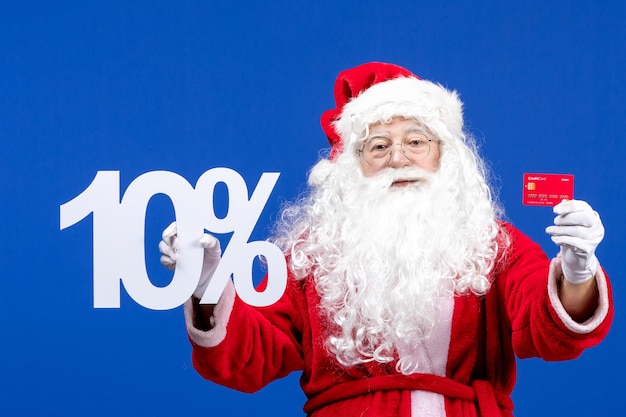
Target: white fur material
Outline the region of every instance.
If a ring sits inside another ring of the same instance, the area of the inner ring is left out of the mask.
[[[401,77],[376,84],[364,91],[345,105],[339,118],[333,125],[345,144],[354,146],[354,142],[361,138],[367,126],[378,121],[387,121],[396,116],[408,118],[415,118],[426,124],[442,140],[462,136],[463,121],[462,104],[455,91],[450,91],[438,84],[412,77]],[[349,145],[343,149],[350,149]]]
[[[573,320],[566,311],[559,299],[558,292],[558,283],[562,275],[562,270],[559,257],[552,260],[549,273],[548,286],[548,292],[550,301],[558,316],[567,328],[573,332],[580,334],[586,334],[591,332],[599,326],[607,316],[609,309],[609,303],[607,279],[602,269],[598,268],[596,275],[596,281],[598,286],[599,296],[599,305],[594,315],[583,323],[579,323]]]
[[[192,302],[190,298],[184,305],[184,312],[187,331],[190,338],[193,342],[200,346],[207,347],[212,347],[216,346],[222,342],[226,335],[226,329],[234,303],[235,297],[235,289],[233,283],[229,282],[226,286],[214,310],[214,314],[211,321],[214,327],[208,331],[204,331],[199,329],[194,326],[194,314]]]

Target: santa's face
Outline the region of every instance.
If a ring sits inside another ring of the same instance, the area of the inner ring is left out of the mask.
[[[417,167],[433,174],[439,167],[440,155],[440,145],[435,136],[421,124],[415,120],[396,117],[385,123],[380,122],[369,126],[369,134],[365,139],[359,150],[360,158],[360,166],[365,177],[373,176],[387,168],[394,168]],[[392,183],[395,188],[409,185],[418,180],[414,178],[404,178]]]

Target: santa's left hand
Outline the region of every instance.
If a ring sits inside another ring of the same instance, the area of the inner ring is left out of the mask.
[[[561,262],[564,278],[572,283],[577,284],[585,282],[594,277],[598,267],[598,261],[595,255],[595,250],[604,237],[604,228],[597,212],[593,210],[587,202],[580,200],[564,200],[553,208],[553,212],[558,215],[554,220],[554,226],[546,227],[546,232],[551,235],[551,239],[560,246]]]

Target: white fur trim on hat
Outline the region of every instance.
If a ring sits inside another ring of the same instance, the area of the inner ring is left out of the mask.
[[[422,122],[443,140],[453,137],[462,137],[463,119],[462,104],[456,92],[448,90],[438,84],[412,77],[401,77],[378,83],[373,85],[354,98],[343,107],[340,117],[334,124],[335,129],[343,140],[346,149],[354,146],[356,141],[363,138],[366,126],[381,121],[387,121],[394,117],[414,118]]]

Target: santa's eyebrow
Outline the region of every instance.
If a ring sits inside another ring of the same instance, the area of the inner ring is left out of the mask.
[[[366,141],[369,140],[377,138],[389,139],[390,133],[391,132],[385,131],[378,131],[376,132],[370,133],[370,135],[365,138]]]
[[[408,126],[404,129],[404,133],[406,134],[411,133],[420,133],[426,135],[426,136],[430,136],[430,134],[427,129],[421,126],[415,125],[417,126]]]
[[[430,138],[433,136],[425,127],[421,125],[416,124],[414,125],[410,125],[403,128],[401,133],[406,136],[406,135],[414,133],[418,133]],[[389,139],[392,133],[388,130],[379,130],[372,133],[370,130],[370,134],[363,140],[368,141],[376,138]]]

